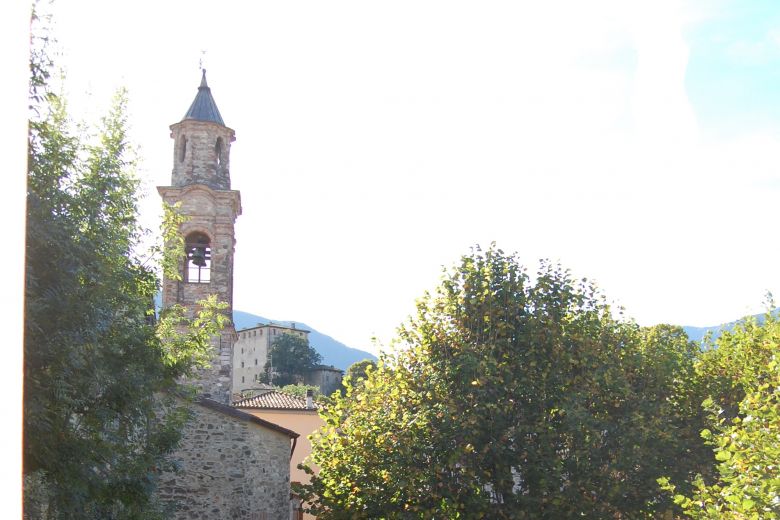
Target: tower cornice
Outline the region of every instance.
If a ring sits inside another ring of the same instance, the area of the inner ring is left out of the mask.
[[[202,129],[218,128],[221,134],[226,130],[231,137],[230,140],[231,143],[235,141],[235,132],[233,129],[222,124],[211,121],[188,119],[183,120],[170,125],[169,128],[171,131],[170,137],[175,139],[176,130],[182,128],[204,128]]]
[[[239,190],[216,190],[204,184],[192,184],[181,187],[171,186],[158,186],[157,191],[164,201],[171,203],[179,201],[186,197],[190,197],[198,192],[202,192],[216,203],[221,205],[228,203],[233,210],[233,213],[236,217],[242,214],[241,198]]]

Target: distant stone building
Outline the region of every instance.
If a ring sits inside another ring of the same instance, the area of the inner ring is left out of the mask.
[[[318,387],[323,395],[329,395],[338,390],[342,387],[342,382],[344,371],[332,366],[322,365],[318,365],[306,375],[304,380],[305,384]]]
[[[200,371],[189,381],[197,388],[199,396],[191,408],[193,419],[184,430],[181,446],[174,456],[182,471],[162,475],[159,490],[160,499],[177,505],[173,519],[212,519],[281,520],[290,518],[290,495],[289,464],[298,436],[296,432],[230,407],[233,347],[238,335],[230,324],[212,343],[211,367]],[[186,244],[179,263],[183,280],[163,279],[163,306],[183,305],[192,316],[196,310],[198,301],[213,294],[228,304],[226,315],[232,319],[233,287],[234,223],[241,210],[240,193],[231,189],[229,168],[230,146],[235,139],[233,130],[225,126],[207,83],[204,69],[198,93],[182,121],[171,126],[171,136],[174,140],[172,185],[157,188],[167,204],[180,203],[180,211],[187,219],[180,228]]]
[[[265,366],[271,346],[275,340],[283,334],[292,334],[303,338],[308,342],[309,330],[300,329],[293,323],[289,327],[273,323],[259,324],[255,327],[246,328],[238,331],[236,343],[233,350],[233,394],[239,394],[248,390],[256,390],[260,388],[260,378],[265,372]]]

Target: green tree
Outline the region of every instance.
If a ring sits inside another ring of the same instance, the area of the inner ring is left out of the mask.
[[[343,381],[343,385],[346,387],[348,385],[352,387],[359,385],[361,380],[366,380],[369,372],[376,369],[376,362],[367,358],[366,360],[359,361],[354,363],[347,368]]]
[[[133,174],[133,155],[126,136],[126,100],[121,91],[95,137],[74,132],[64,101],[47,87],[51,67],[44,48],[35,41],[31,70],[26,245],[24,368],[24,437],[25,517],[90,519],[153,518],[163,514],[152,499],[157,475],[164,469],[172,469],[166,457],[174,449],[187,414],[173,397],[183,390],[176,382],[208,359],[210,337],[224,324],[223,307],[212,298],[204,303],[203,312],[190,321],[178,309],[169,309],[156,321],[152,299],[160,286],[150,260],[135,253],[143,233],[137,221],[138,182]],[[176,333],[178,326],[195,324],[188,334]],[[169,211],[166,223],[175,224],[179,220]],[[176,229],[168,227],[166,235],[172,237]]]
[[[294,396],[299,397],[305,398],[307,395],[307,391],[311,390],[315,399],[319,400],[321,395],[319,387],[310,385],[300,384],[290,384],[284,386],[279,389],[280,392]]]
[[[533,278],[510,256],[493,247],[464,257],[444,278],[438,290],[419,301],[417,315],[400,329],[397,352],[382,358],[362,385],[348,386],[345,397],[335,396],[321,413],[327,425],[314,439],[313,462],[321,468],[309,485],[300,488],[318,518],[613,518],[636,517],[669,507],[655,482],[662,470],[683,462],[684,445],[657,454],[655,438],[667,429],[685,427],[684,417],[666,417],[676,409],[664,401],[675,393],[675,379],[684,378],[693,361],[692,345],[678,328],[639,329],[634,323],[617,321],[597,290],[588,281],[576,281],[558,266],[543,262]]]
[[[266,371],[270,376],[271,383],[277,386],[282,386],[301,383],[308,372],[321,362],[321,356],[314,348],[310,346],[307,340],[296,335],[286,333],[281,335],[272,343],[269,354],[269,358],[265,366]]]
[[[709,396],[704,402],[704,408],[708,411],[712,427],[702,430],[701,435],[715,453],[716,474],[712,477],[698,476],[693,480],[693,492],[680,491],[679,480],[664,478],[660,480],[664,488],[675,495],[675,501],[683,507],[687,516],[698,519],[780,519],[780,404],[780,321],[768,313],[763,325],[750,318],[737,326],[733,332],[723,332],[714,348],[708,350],[697,365],[697,371],[708,391]]]

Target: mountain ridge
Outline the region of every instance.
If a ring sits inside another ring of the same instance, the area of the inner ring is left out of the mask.
[[[253,327],[259,324],[274,323],[289,327],[294,323],[296,327],[312,331],[309,335],[310,344],[322,355],[323,364],[346,370],[351,364],[366,359],[377,360],[376,356],[364,350],[348,346],[332,337],[317,330],[301,321],[274,320],[244,311],[234,310],[233,319],[236,330]],[[683,329],[692,341],[701,342],[707,334],[711,334],[711,340],[715,340],[725,331],[732,331],[736,325],[747,318],[753,318],[762,324],[765,318],[765,313],[747,316],[728,322],[717,325],[700,327],[683,325]],[[780,314],[780,307],[771,312],[776,315]]]
[[[756,319],[759,324],[763,323],[766,317],[766,313],[745,316],[736,320],[718,325],[701,327],[687,326],[682,326],[690,340],[701,342],[708,333],[711,333],[711,338],[714,342],[724,331],[733,331],[736,325],[746,319],[751,318]],[[770,312],[776,317],[780,312],[780,308],[776,308]]]
[[[328,335],[321,332],[302,322],[296,321],[272,320],[262,316],[238,310],[233,310],[233,322],[236,330],[253,327],[262,324],[273,323],[289,327],[294,323],[297,328],[311,331],[309,335],[309,342],[322,357],[322,364],[331,365],[345,371],[351,364],[366,359],[377,360],[376,356],[366,351],[354,347],[350,347]]]

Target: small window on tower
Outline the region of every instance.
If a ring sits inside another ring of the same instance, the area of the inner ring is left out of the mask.
[[[185,273],[185,281],[192,283],[210,283],[211,255],[211,250],[209,237],[202,233],[196,232],[187,236],[185,240],[186,262]]]
[[[215,160],[217,167],[221,166],[224,161],[224,147],[222,138],[218,137],[215,144]]]
[[[179,150],[179,162],[184,162],[186,155],[186,149],[187,141],[186,136],[182,136],[180,141]]]

